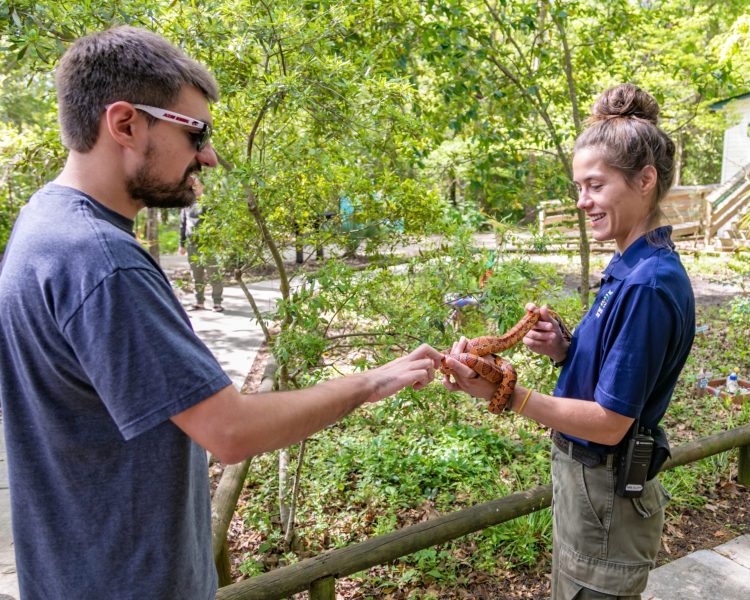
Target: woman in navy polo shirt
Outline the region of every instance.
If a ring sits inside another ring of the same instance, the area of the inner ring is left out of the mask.
[[[616,494],[618,444],[625,444],[635,423],[654,432],[666,411],[679,374],[690,351],[695,331],[695,307],[691,285],[670,237],[672,227],[660,226],[660,203],[672,185],[675,145],[657,125],[659,109],[653,97],[629,83],[606,90],[595,103],[588,127],[576,141],[573,160],[574,182],[579,191],[578,208],[585,212],[597,241],[615,240],[617,251],[605,269],[599,293],[568,344],[544,308],[538,325],[523,340],[532,351],[549,356],[562,369],[553,397],[517,385],[509,408],[554,429],[552,459],[553,501],[553,600],[624,598],[640,598],[658,551],[668,494],[656,477],[646,481],[640,497],[624,497]],[[450,360],[449,365],[457,374],[454,381],[444,380],[446,387],[490,399],[496,387],[479,379],[465,366]],[[462,338],[451,352],[461,351],[466,341]]]

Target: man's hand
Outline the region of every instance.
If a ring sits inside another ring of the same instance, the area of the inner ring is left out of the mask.
[[[195,441],[227,464],[238,462],[249,456],[294,444],[344,417],[364,402],[374,402],[387,397],[407,386],[420,390],[433,380],[435,369],[439,366],[442,355],[430,346],[424,344],[411,353],[375,369],[323,382],[306,389],[247,395],[243,395],[231,384],[212,396],[172,417],[172,421]]]
[[[435,370],[439,368],[442,357],[442,354],[427,344],[423,344],[412,352],[377,368],[364,372],[361,376],[367,378],[371,386],[366,402],[376,402],[392,395],[405,387],[410,386],[415,390],[421,390],[434,379]]]
[[[531,350],[536,353],[548,356],[555,362],[561,362],[565,359],[570,344],[564,337],[557,322],[549,316],[546,305],[540,308],[540,318],[533,329],[527,333],[522,342]],[[525,308],[532,311],[536,306],[532,303],[528,303]]]

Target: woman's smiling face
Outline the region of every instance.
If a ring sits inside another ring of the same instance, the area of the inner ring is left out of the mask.
[[[623,173],[619,170],[609,166],[604,162],[602,152],[596,147],[586,147],[577,151],[573,159],[574,182],[579,192],[577,207],[585,212],[593,231],[593,238],[598,241],[615,240],[618,250],[622,253],[633,242],[648,231],[652,204],[653,187],[655,172],[652,167],[647,167],[632,182],[628,182]]]

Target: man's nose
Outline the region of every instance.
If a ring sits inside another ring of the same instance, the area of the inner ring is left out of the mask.
[[[218,161],[216,153],[210,141],[201,151],[196,154],[197,158],[201,165],[212,168],[218,164]]]

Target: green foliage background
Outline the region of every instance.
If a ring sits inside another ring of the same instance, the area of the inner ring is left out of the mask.
[[[285,563],[386,533],[397,528],[549,482],[549,433],[528,419],[490,415],[482,403],[460,394],[450,394],[437,382],[421,394],[405,390],[392,399],[359,410],[308,441],[296,544],[293,552],[286,551],[274,517],[277,489],[267,474],[275,469],[274,456],[254,459],[247,482],[249,494],[243,514],[246,530],[254,532],[241,569],[248,574],[260,573],[279,560]],[[307,376],[312,381],[368,364],[376,354],[381,361],[414,344],[410,335],[444,348],[460,334],[470,336],[494,330],[503,331],[519,317],[524,301],[550,302],[571,325],[581,319],[580,304],[562,285],[563,276],[575,272],[575,260],[562,258],[556,262],[506,256],[497,261],[484,289],[477,284],[486,267],[489,254],[472,250],[459,238],[450,239],[439,255],[414,258],[400,273],[387,275],[389,294],[375,294],[385,269],[362,272],[337,291],[331,282],[347,280],[333,263],[318,273],[320,294],[296,296],[295,314],[307,316],[306,335],[283,343],[292,353],[311,357]],[[394,591],[418,598],[450,597],[470,587],[478,572],[505,579],[512,571],[548,572],[551,543],[551,514],[544,510],[439,546],[421,551],[357,577],[360,595],[375,598]],[[750,373],[750,310],[747,298],[741,297],[725,307],[701,307],[697,322],[708,330],[697,338],[664,422],[673,446],[749,422],[750,404],[738,405],[698,393],[695,383],[700,369],[722,378],[731,370]],[[669,506],[668,522],[677,522],[683,510],[707,505],[716,488],[736,475],[736,454],[727,453],[667,472],[660,477],[673,498]],[[519,347],[506,353],[525,383],[547,394],[553,390],[557,374],[549,362]],[[689,274],[731,282],[735,272],[724,262],[692,256],[684,258]],[[458,320],[446,322],[451,309],[443,303],[442,292],[486,293],[480,306],[464,307]],[[348,346],[332,342],[338,334],[362,334]],[[726,535],[743,534],[746,530],[728,529]],[[376,343],[385,336],[390,344]]]
[[[59,141],[52,73],[65,47],[80,35],[116,24],[131,24],[157,31],[209,66],[220,84],[222,98],[212,109],[217,133],[214,143],[226,166],[206,175],[205,247],[234,275],[272,263],[271,246],[291,247],[298,232],[341,255],[359,250],[371,257],[435,233],[446,242],[396,269],[377,267],[357,271],[338,260],[329,261],[280,303],[272,318],[286,324],[274,341],[274,352],[295,387],[392,358],[422,341],[446,348],[457,334],[474,335],[504,330],[518,319],[526,301],[549,302],[572,324],[582,316],[579,300],[563,294],[559,273],[571,265],[498,256],[484,289],[478,283],[494,257],[473,247],[471,232],[494,227],[499,236],[511,235],[510,224],[532,222],[538,202],[555,198],[571,202],[570,151],[595,96],[614,83],[630,81],[653,93],[662,107],[663,124],[680,149],[680,184],[706,184],[719,182],[722,133],[732,114],[708,110],[711,103],[748,91],[750,79],[750,26],[746,0],[448,0],[396,1],[210,0],[181,2],[133,0],[63,1],[0,0],[0,253],[27,197],[62,169],[65,153]],[[483,408],[436,385],[423,394],[406,391],[394,399],[361,411],[314,438],[308,458],[296,553],[286,552],[276,523],[273,456],[255,460],[244,517],[258,537],[241,569],[249,575],[267,569],[271,555],[288,560],[391,530],[426,510],[449,511],[548,480],[547,440],[530,421],[489,419]],[[394,587],[461,586],[471,572],[537,564],[549,550],[550,518],[546,510],[443,547],[424,550],[368,576],[363,585],[375,597]],[[688,424],[698,435],[747,421],[747,411],[694,398],[690,380],[699,364],[750,371],[746,333],[731,333],[721,353],[712,337],[701,338],[674,397],[671,425]],[[699,504],[711,482],[732,472],[732,462],[722,457],[666,476],[678,507]],[[555,375],[549,364],[519,350],[510,355],[529,385],[551,391]],[[725,313],[704,316],[712,323],[730,323],[729,332],[748,331],[747,303],[738,303]],[[461,310],[458,321],[447,321],[446,293],[483,295],[481,305]],[[338,211],[343,197],[358,208],[350,222],[339,216],[318,228],[321,213]],[[163,220],[164,251],[174,247],[174,215]],[[265,240],[249,207],[255,204],[271,236]],[[737,256],[734,273],[747,273],[748,259]],[[543,251],[545,239],[530,242]]]
[[[295,229],[314,236],[316,215],[337,209],[341,195],[358,198],[360,223],[403,223],[407,234],[424,234],[447,205],[479,227],[484,215],[497,219],[530,218],[539,200],[571,196],[566,157],[590,103],[601,90],[618,81],[633,81],[653,93],[663,108],[664,127],[674,136],[682,152],[680,183],[711,184],[719,178],[721,134],[728,114],[706,110],[709,103],[746,91],[749,74],[747,2],[594,0],[426,1],[401,3],[390,0],[342,2],[211,0],[205,2],[83,1],[41,2],[0,0],[1,95],[0,102],[0,251],[17,211],[32,191],[59,171],[65,153],[58,143],[52,72],[66,45],[82,34],[120,23],[142,26],[163,34],[213,69],[224,95],[214,109],[217,149],[235,169],[231,176],[219,172],[207,184],[220,198],[218,252],[237,258],[236,247],[251,246],[258,236],[244,209],[244,195],[252,188],[278,238],[290,240]],[[370,251],[393,238],[380,229]],[[255,124],[259,124],[250,154],[247,140]]]

